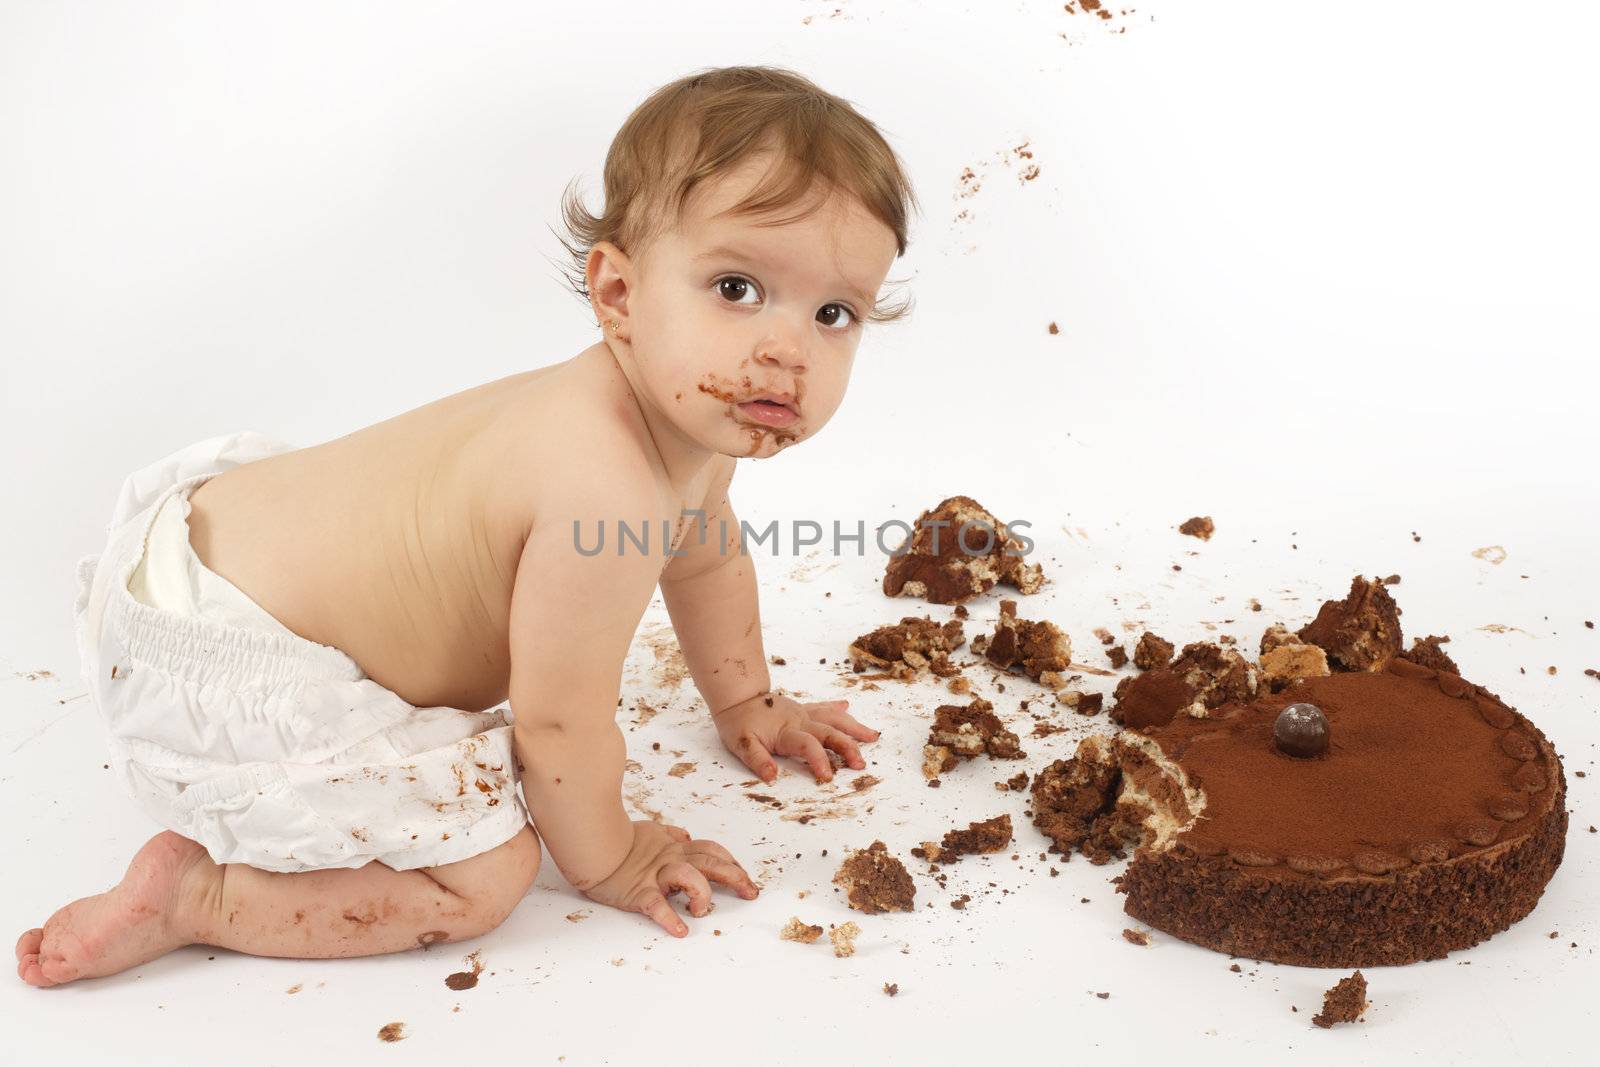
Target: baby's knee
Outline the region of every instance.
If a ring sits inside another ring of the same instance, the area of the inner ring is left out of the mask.
[[[474,885],[468,895],[471,905],[473,925],[479,927],[476,933],[485,933],[501,924],[530,890],[537,876],[543,854],[537,836],[531,826],[525,826],[514,837],[479,858],[484,861],[474,873]]]

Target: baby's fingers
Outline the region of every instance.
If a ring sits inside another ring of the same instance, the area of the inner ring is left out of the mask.
[[[749,769],[765,782],[773,782],[777,774],[777,768],[771,754],[763,743],[752,735],[746,735],[739,740],[736,753]]]
[[[690,915],[701,918],[709,912],[711,900],[711,888],[706,878],[691,862],[677,861],[663,867],[658,877],[658,883],[663,893],[670,896],[673,891],[681,890],[688,895]]]
[[[831,781],[833,774],[832,766],[822,745],[818,738],[803,730],[788,727],[779,737],[775,750],[777,754],[799,758],[805,761],[811,770],[816,780],[820,782]]]
[[[813,719],[841,731],[859,741],[874,741],[880,736],[880,732],[860,723],[843,709],[844,701],[831,701],[816,706],[810,714]]]
[[[827,749],[831,749],[842,757],[847,765],[853,769],[865,769],[865,762],[856,743],[841,730],[818,723],[812,726],[811,731]]]
[[[673,936],[682,938],[688,934],[688,927],[678,915],[660,892],[653,890],[648,890],[638,910],[655,922],[664,930]]]
[[[734,861],[704,852],[690,852],[688,859],[707,879],[734,890],[745,899],[753,899],[760,893],[758,888],[743,869]]]

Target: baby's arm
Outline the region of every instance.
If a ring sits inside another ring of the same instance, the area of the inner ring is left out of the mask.
[[[664,898],[679,888],[690,894],[690,911],[698,916],[709,910],[709,878],[754,897],[756,888],[727,852],[711,841],[690,841],[682,830],[630,819],[620,799],[626,748],[615,719],[621,675],[633,632],[653,592],[661,563],[659,554],[606,551],[585,557],[576,547],[572,527],[575,517],[583,526],[583,543],[592,545],[600,518],[609,526],[658,498],[647,471],[633,476],[613,470],[603,482],[578,474],[542,476],[540,515],[525,542],[513,588],[509,627],[511,663],[510,696],[522,785],[536,827],[549,854],[567,880],[597,901],[647,914],[675,936],[688,931]]]
[[[685,533],[676,555],[659,576],[662,595],[692,678],[713,715],[739,702],[771,690],[760,628],[756,575],[751,557],[741,552],[741,528],[727,497],[736,462],[732,457],[720,456],[716,461],[726,466],[711,483],[701,509],[703,513]]]
[[[726,493],[737,461],[725,456],[726,469],[713,480],[703,504],[704,526],[687,531],[675,557],[661,574],[659,584],[684,657],[697,686],[710,709],[724,745],[764,781],[776,778],[775,754],[802,758],[818,780],[828,781],[834,774],[825,749],[836,751],[848,766],[861,770],[865,765],[855,741],[876,740],[877,732],[859,723],[844,710],[847,700],[801,703],[772,692],[761,635],[757,582],[752,556],[741,552],[740,523]]]

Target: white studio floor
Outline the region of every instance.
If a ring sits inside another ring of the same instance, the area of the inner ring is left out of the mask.
[[[980,662],[965,672],[1025,738],[1027,761],[966,763],[929,790],[916,770],[929,716],[944,691],[931,682],[850,688],[840,638],[922,608],[942,620],[952,609],[882,597],[871,561],[818,555],[767,565],[763,596],[776,684],[821,700],[842,694],[884,737],[870,749],[869,772],[882,783],[851,796],[849,771],[822,788],[793,766],[772,787],[739,788],[749,777],[721,748],[688,681],[674,683],[673,642],[659,603],[647,614],[629,665],[622,716],[636,770],[627,776],[629,804],[727,844],[764,886],[754,903],[726,897],[678,943],[637,918],[588,906],[549,866],[512,919],[485,939],[397,957],[335,962],[265,961],[192,948],[117,978],[44,992],[0,982],[0,1011],[29,1025],[12,1034],[17,1053],[48,1048],[74,1062],[138,1052],[202,1063],[224,1045],[235,1063],[327,1062],[376,1049],[378,1028],[403,1021],[406,1042],[384,1054],[422,1059],[536,1041],[539,1061],[627,1063],[749,1056],[780,1064],[869,1049],[894,1061],[950,1062],[1015,1048],[1074,1049],[1110,1062],[1141,1062],[1151,1044],[1324,1060],[1532,1056],[1551,1063],[1575,1048],[1596,978],[1595,878],[1599,851],[1592,775],[1600,683],[1580,673],[1600,645],[1560,581],[1513,573],[1549,574],[1537,559],[1513,557],[1501,566],[1403,535],[1402,620],[1415,632],[1448,632],[1462,667],[1532,714],[1564,753],[1573,820],[1566,859],[1533,916],[1486,943],[1438,962],[1367,971],[1372,1005],[1365,1023],[1325,1033],[1307,1021],[1338,973],[1233,960],[1156,933],[1146,949],[1121,939],[1129,920],[1110,882],[1118,867],[1037,859],[1044,842],[1023,815],[1027,794],[996,792],[993,782],[1067,753],[1084,730],[1107,727],[1062,713],[1072,732],[1037,740],[1017,702],[1038,694],[1027,679],[1001,680]],[[1093,627],[1148,624],[1177,641],[1231,632],[1250,644],[1267,620],[1303,621],[1321,595],[1342,592],[1342,584],[1308,579],[1306,547],[1259,549],[1225,523],[1208,546],[1160,528],[1133,534],[1090,528],[1048,539],[1054,585],[1023,601],[1023,613],[1066,624],[1088,663],[1101,659]],[[57,677],[0,680],[9,722],[0,740],[0,805],[25,816],[6,820],[4,846],[26,876],[7,880],[3,912],[18,928],[42,918],[65,895],[99,889],[149,830],[109,783],[97,721],[76,679],[61,668]],[[842,850],[882,838],[916,873],[918,912],[866,917],[848,909],[829,884]],[[905,851],[950,826],[1009,811],[1020,857],[970,857],[951,867],[942,890]],[[825,926],[855,919],[863,930],[853,959],[777,938],[791,915]],[[476,950],[485,968],[478,987],[457,993],[443,983]],[[996,616],[997,596],[971,601],[970,635]],[[754,790],[785,802],[776,810],[745,797]],[[973,896],[963,912],[947,906],[961,893]],[[683,761],[696,767],[680,778],[666,772]],[[980,1013],[1000,1032],[967,1023]]]
[[[609,140],[648,91],[699,66],[766,62],[798,69],[874,118],[904,160],[922,201],[907,255],[889,274],[918,301],[909,320],[864,336],[845,403],[816,439],[738,472],[730,497],[751,525],[906,521],[951,494],[971,494],[1006,521],[1025,519],[1050,583],[1020,609],[1065,627],[1085,663],[1100,660],[1094,628],[1149,627],[1179,644],[1230,633],[1251,651],[1268,622],[1301,623],[1356,574],[1394,574],[1407,635],[1446,634],[1463,672],[1528,713],[1564,755],[1572,823],[1564,862],[1531,918],[1446,961],[1371,971],[1366,1022],[1325,1032],[1308,1022],[1337,973],[1235,961],[1157,933],[1135,948],[1108,867],[1037,860],[1044,841],[1023,816],[1027,794],[994,791],[1018,766],[973,762],[929,790],[918,769],[931,709],[950,695],[932,683],[845,686],[847,641],[900,616],[951,610],[881,595],[882,555],[821,550],[760,560],[763,632],[776,686],[820,700],[842,695],[884,737],[868,750],[872,789],[820,788],[794,764],[763,789],[721,748],[690,680],[674,681],[665,611],[654,603],[641,623],[623,689],[631,803],[726,845],[765,886],[753,903],[727,896],[679,942],[637,917],[590,908],[550,867],[508,923],[480,941],[383,958],[310,964],[188,949],[116,978],[45,991],[0,979],[1,1063],[286,1064],[491,1061],[597,1064],[1068,1062],[1557,1063],[1590,1058],[1600,887],[1595,755],[1600,736],[1600,614],[1597,313],[1600,181],[1588,103],[1598,97],[1593,5],[1424,1],[1363,10],[1252,0],[1215,5],[1156,0],[1107,21],[1067,14],[1059,0],[992,5],[792,0],[752,5],[624,0],[580,11],[492,0],[448,9],[409,0],[318,7],[157,3],[0,7],[0,130],[0,261],[0,482],[11,505],[0,535],[0,935],[32,928],[68,899],[108,887],[153,829],[116,788],[75,661],[70,617],[74,561],[96,550],[124,474],[194,440],[248,427],[310,445],[480,382],[575,355],[598,335],[553,270],[560,190],[577,176],[592,209]],[[942,889],[916,866],[916,913],[862,917],[829,884],[843,850],[880,838],[898,854],[960,822],[1010,812],[1020,858],[965,858]],[[1105,718],[1038,740],[1017,705],[1035,689],[976,665],[966,674],[1023,733],[1032,773]],[[778,939],[789,917],[862,926],[854,958]],[[477,988],[453,993],[443,981],[477,950],[485,967]],[[969,640],[997,617],[999,590],[970,602]],[[1208,544],[1174,532],[1196,513],[1217,521]]]

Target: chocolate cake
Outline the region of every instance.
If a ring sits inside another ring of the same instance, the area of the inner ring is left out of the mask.
[[[1000,601],[1000,615],[993,635],[977,635],[972,642],[972,651],[983,655],[994,666],[1007,671],[1020,667],[1023,673],[1054,688],[1071,664],[1072,648],[1070,638],[1052,622],[1022,619],[1017,616],[1017,600],[1004,599]]]
[[[1300,641],[1322,647],[1329,657],[1344,669],[1374,671],[1382,669],[1403,647],[1399,618],[1400,610],[1381,579],[1370,581],[1358,576],[1353,579],[1349,593],[1343,601],[1329,601],[1324,604],[1315,619],[1299,631]]]
[[[849,907],[871,914],[893,911],[911,911],[914,905],[915,887],[910,875],[900,860],[889,854],[883,841],[874,841],[868,848],[851,851],[834,876],[834,883],[846,889]]]
[[[1351,968],[1435,959],[1489,937],[1531,912],[1563,855],[1567,821],[1563,767],[1549,741],[1532,723],[1489,691],[1459,677],[1400,657],[1398,611],[1381,586],[1358,581],[1349,599],[1325,606],[1317,624],[1300,631],[1329,643],[1328,658],[1347,670],[1291,680],[1279,691],[1233,697],[1215,706],[1196,705],[1185,688],[1145,718],[1142,728],[1086,738],[1071,760],[1057,760],[1035,778],[1034,820],[1059,852],[1077,849],[1099,863],[1130,849],[1134,857],[1118,882],[1129,914],[1174,936],[1230,954],[1299,965]]]
[[[1199,717],[1228,701],[1249,699],[1257,692],[1258,678],[1256,669],[1238,651],[1212,644],[1199,642],[1186,645],[1178,658],[1165,667],[1158,667],[1122,680],[1113,692],[1116,699],[1110,713],[1112,720],[1130,727],[1162,725],[1180,712]]]
[[[1041,566],[1025,562],[1022,545],[997,518],[970,497],[958,495],[947,498],[918,516],[908,548],[890,557],[882,583],[883,592],[889,596],[917,596],[938,604],[955,604],[986,591],[1003,582],[1028,595],[1038,591],[1044,581]]]
[[[949,653],[965,642],[965,634],[960,620],[950,620],[941,624],[928,617],[906,616],[897,623],[881,626],[859,637],[848,646],[847,654],[857,674],[875,668],[898,680],[911,680],[924,668],[941,679],[955,675],[959,669],[949,658]]]
[[[971,822],[967,828],[947,831],[940,842],[924,842],[922,846],[913,849],[912,854],[933,863],[951,863],[965,855],[995,853],[1004,850],[1012,841],[1013,833],[1009,814],[1002,814],[991,819]]]
[[[1175,646],[1170,642],[1147,630],[1142,634],[1137,643],[1132,658],[1137,668],[1143,671],[1164,667],[1170,663],[1175,651]]]
[[[993,710],[993,704],[984,698],[974,697],[968,705],[938,705],[924,751],[923,773],[929,780],[955,768],[962,759],[971,759],[986,753],[992,758],[1017,759],[1025,757],[1016,734],[1006,728]]]
[[[1366,998],[1367,983],[1359,969],[1351,975],[1341,979],[1325,993],[1322,1011],[1311,1019],[1313,1024],[1327,1030],[1337,1023],[1356,1022],[1368,1006]]]

